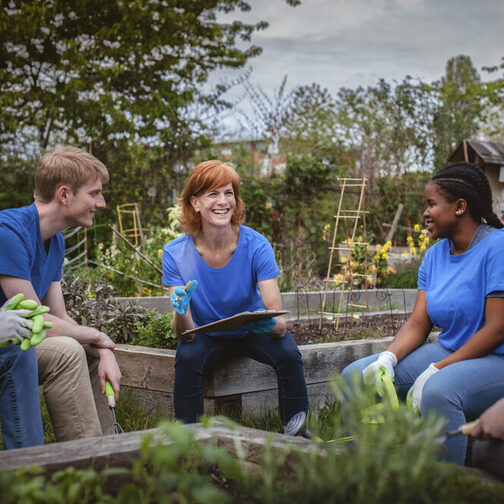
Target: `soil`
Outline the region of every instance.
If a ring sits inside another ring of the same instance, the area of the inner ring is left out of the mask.
[[[338,325],[335,320],[329,321],[325,320],[319,329],[320,317],[313,317],[308,320],[304,319],[297,321],[288,321],[288,330],[298,345],[302,345],[318,343],[394,336],[402,324],[406,322],[408,314],[383,314],[379,315],[359,314],[352,317],[343,315],[340,317]]]

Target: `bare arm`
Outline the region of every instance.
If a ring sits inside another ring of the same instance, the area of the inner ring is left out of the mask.
[[[45,304],[51,309],[50,313],[44,314],[44,318],[52,323],[53,327],[47,331],[47,336],[68,336],[74,338],[82,344],[92,344],[104,348],[114,349],[114,344],[107,335],[93,328],[85,326],[80,326],[72,319],[68,315],[66,311],[60,282],[52,282],[46,294],[41,302],[35,292],[30,281],[14,277],[2,275],[0,278],[0,285],[8,298],[18,293],[23,293],[26,299],[32,299],[36,301],[40,304]]]
[[[259,289],[264,307],[268,310],[282,310],[282,302],[277,280],[275,279],[264,280],[259,282]],[[275,338],[281,338],[284,336],[286,329],[286,321],[284,316],[279,316],[274,319],[276,319],[276,323],[273,329],[269,334],[271,336]]]
[[[396,355],[398,362],[424,343],[429,334],[432,329],[433,325],[427,313],[425,290],[418,290],[414,308],[412,313],[405,324],[400,328],[391,344],[387,349]]]
[[[196,326],[192,318],[190,304],[187,311],[184,315],[180,315],[173,311],[172,327],[178,339],[185,342],[191,342],[194,338],[194,334],[183,336],[182,337],[182,333],[187,330],[192,329]],[[174,291],[178,286],[169,287],[170,300]]]
[[[504,343],[504,298],[487,298],[485,309],[485,325],[479,330],[463,345],[449,356],[435,364],[438,370],[455,362],[482,357],[489,354],[499,346]]]
[[[43,315],[45,319],[53,324],[52,328],[47,330],[47,337],[60,336],[67,336],[73,338],[82,344],[87,354],[100,360],[99,369],[100,385],[101,393],[105,392],[105,380],[109,379],[116,393],[117,399],[120,384],[121,374],[112,351],[115,345],[107,335],[93,328],[79,325],[67,314],[60,282],[52,282],[41,303],[32,286],[31,282],[20,278],[0,275],[0,285],[8,298],[17,293],[23,293],[26,299],[33,299],[39,303],[49,306],[51,312]]]

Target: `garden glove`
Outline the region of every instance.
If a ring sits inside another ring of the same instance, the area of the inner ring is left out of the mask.
[[[272,331],[276,324],[276,319],[272,317],[268,318],[253,320],[246,323],[245,326],[249,331],[258,334],[268,334]],[[257,311],[267,311],[263,308]]]
[[[395,373],[394,372],[394,368],[397,363],[397,358],[395,354],[389,351],[384,351],[379,354],[377,360],[367,366],[363,371],[363,378],[367,381],[378,382],[380,377],[380,367],[383,366],[387,369],[391,379],[393,381]]]
[[[414,410],[418,409],[419,411],[422,396],[423,388],[428,379],[439,370],[432,362],[428,368],[421,373],[416,379],[412,386],[409,390],[407,396],[407,404],[411,406]]]
[[[29,314],[32,310],[24,309],[14,309],[19,302],[21,296],[17,295],[7,300],[0,308],[0,342],[11,340],[16,341],[21,341],[25,338],[31,338],[31,329],[33,325],[32,321],[23,317]]]
[[[35,300],[24,300],[24,294],[19,294],[6,301],[0,309],[0,346],[5,346],[10,343],[16,344],[20,344],[21,350],[26,351],[32,346],[39,344],[44,338],[46,334],[45,329],[52,327],[52,323],[44,321],[42,314],[49,312],[48,306],[40,306]]]
[[[198,286],[198,280],[192,280],[188,286],[184,288],[180,286],[175,289],[171,297],[171,302],[173,310],[179,315],[183,315],[187,312],[192,295]]]

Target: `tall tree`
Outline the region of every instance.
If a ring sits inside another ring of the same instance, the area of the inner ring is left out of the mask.
[[[487,107],[487,86],[481,83],[481,79],[468,56],[460,55],[447,60],[445,76],[440,80],[427,87],[428,94],[425,103],[432,107],[431,137],[433,157],[433,163],[435,170],[442,168],[446,163],[449,155],[463,139],[473,137],[478,131],[485,116],[485,111]]]
[[[0,144],[10,145],[31,140],[44,149],[56,140],[80,142],[92,139],[99,142],[112,138],[148,139],[175,149],[189,139],[200,118],[192,118],[188,112],[197,103],[208,106],[220,103],[221,85],[214,94],[203,94],[199,89],[212,70],[223,67],[241,68],[250,57],[260,54],[261,49],[253,44],[241,49],[236,46],[239,39],[249,42],[253,31],[266,28],[266,23],[247,24],[237,21],[227,24],[217,22],[217,13],[251,9],[245,0],[44,0],[0,0]],[[299,0],[285,0],[291,5],[299,4]]]

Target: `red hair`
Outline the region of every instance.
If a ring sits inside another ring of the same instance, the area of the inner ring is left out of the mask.
[[[236,204],[231,220],[231,224],[236,226],[244,222],[245,218],[245,205],[240,196],[240,187],[241,179],[237,172],[229,165],[217,160],[210,160],[199,163],[191,172],[181,198],[178,200],[182,208],[182,214],[179,219],[182,231],[189,235],[194,236],[198,234],[201,229],[201,215],[195,211],[191,203],[191,196],[199,196],[204,193],[227,185],[231,183],[233,188]]]

